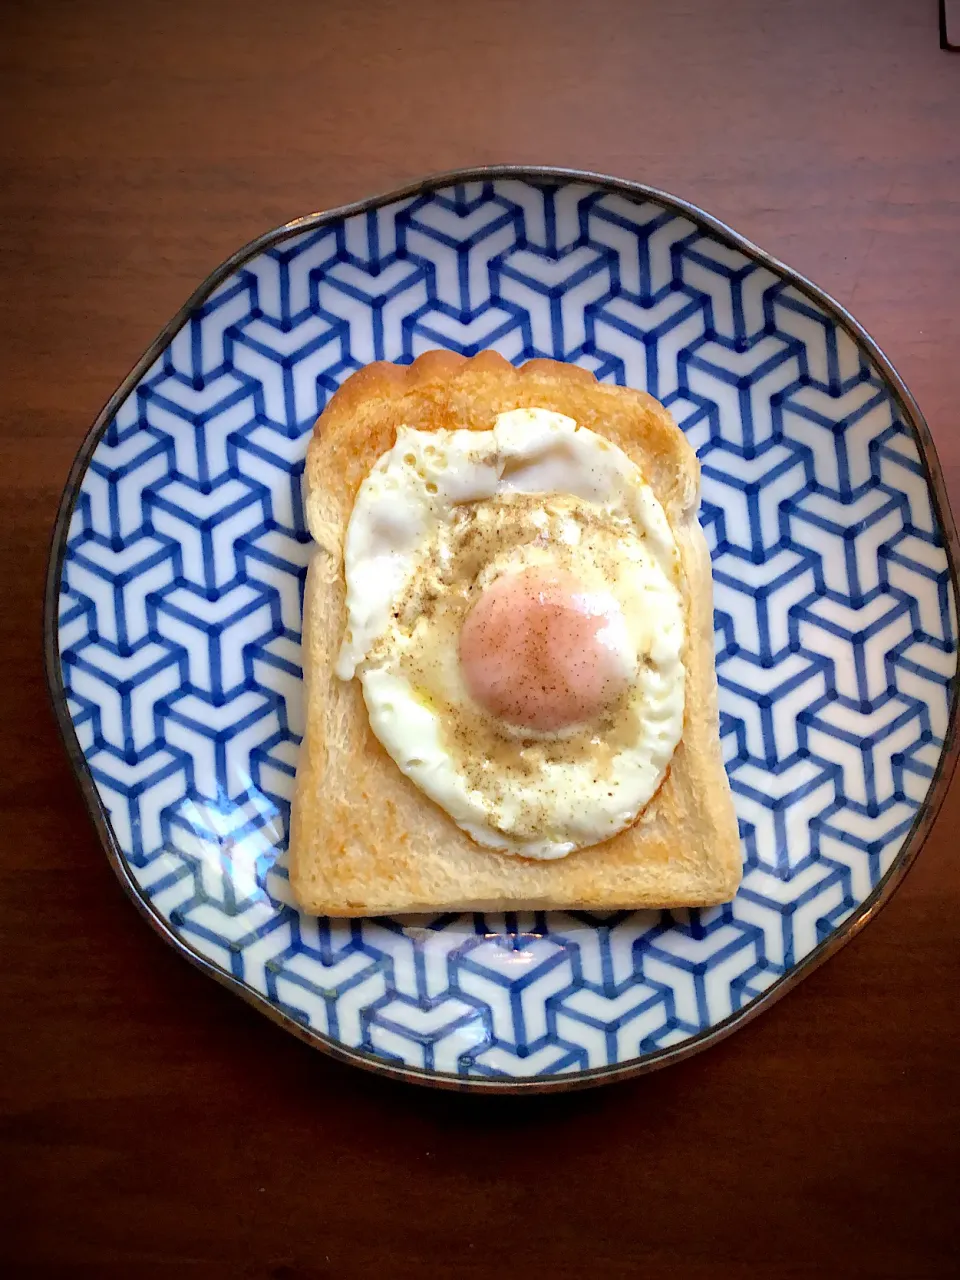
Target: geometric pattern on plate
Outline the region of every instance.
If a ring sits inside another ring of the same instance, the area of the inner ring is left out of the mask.
[[[59,645],[70,716],[123,857],[142,894],[184,944],[327,1042],[430,1073],[518,1078],[633,1064],[724,1022],[797,966],[867,898],[890,869],[931,784],[947,728],[956,657],[955,607],[944,543],[917,443],[881,373],[836,320],[801,288],[672,207],[586,183],[505,178],[433,190],[290,235],[246,261],[197,308],[120,406],[92,455],[73,510],[61,580]],[[303,579],[310,548],[300,493],[306,441],[319,410],[347,375],[373,359],[408,360],[437,345],[470,354],[493,347],[515,362],[543,355],[589,367],[602,379],[647,389],[668,405],[702,459],[702,522],[712,550],[721,730],[747,867],[734,903],[702,911],[600,915],[573,912],[339,921],[301,917],[292,905],[283,856],[302,718],[300,636]]]

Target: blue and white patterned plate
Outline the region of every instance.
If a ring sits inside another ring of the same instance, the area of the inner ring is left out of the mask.
[[[47,672],[64,739],[115,870],[165,939],[292,1031],[351,1061],[438,1085],[545,1088],[600,1081],[660,1065],[709,1044],[766,1006],[862,925],[895,888],[929,828],[955,760],[957,540],[929,432],[903,384],[863,329],[820,291],[697,209],[636,184],[556,170],[487,169],[453,175],[275,230],[238,253],[197,291],[106,405],[79,454],[63,500],[51,557],[47,601]],[[713,553],[722,740],[740,822],[746,873],[735,902],[712,910],[661,913],[457,915],[336,921],[300,916],[291,904],[284,854],[301,723],[301,595],[309,546],[299,491],[306,441],[319,410],[348,374],[373,359],[405,361],[437,345],[470,354],[492,346],[515,362],[542,355],[582,364],[603,378],[647,389],[666,403],[701,455],[702,519]]]

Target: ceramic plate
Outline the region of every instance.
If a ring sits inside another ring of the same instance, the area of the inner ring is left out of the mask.
[[[443,176],[348,208],[307,217],[262,236],[213,273],[159,337],[98,417],[75,463],[56,526],[47,594],[47,671],[62,734],[112,864],[137,905],[170,944],[287,1028],[336,1055],[398,1077],[461,1087],[547,1089],[601,1081],[662,1065],[716,1041],[775,1000],[873,915],[909,866],[940,804],[954,761],[956,536],[930,434],[903,384],[863,329],[819,290],[707,215],[661,192],[608,178],[546,169],[486,169]],[[302,917],[292,905],[285,862],[289,809],[302,726],[300,606],[309,547],[300,492],[305,445],[317,413],[346,376],[374,358],[405,362],[432,347],[574,361],[607,380],[647,389],[667,404],[701,457],[703,525],[712,550],[722,742],[740,824],[746,876],[733,904],[692,912],[463,914],[340,921]]]

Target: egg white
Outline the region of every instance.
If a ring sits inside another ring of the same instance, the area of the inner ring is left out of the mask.
[[[372,729],[403,772],[480,844],[533,858],[555,858],[608,838],[631,824],[659,786],[683,730],[685,622],[675,542],[664,512],[636,465],[615,445],[562,415],[534,407],[500,414],[492,431],[419,431],[400,427],[395,446],[379,459],[359,489],[348,527],[344,552],[347,624],[335,671],[342,680],[359,676]],[[611,750],[600,732],[586,725],[567,753],[530,740],[512,758],[524,767],[506,774],[495,753],[483,754],[483,732],[464,748],[455,722],[476,723],[459,668],[455,637],[441,632],[429,616],[401,617],[404,597],[435,598],[443,590],[464,522],[486,526],[494,549],[470,588],[475,594],[501,574],[562,561],[587,587],[610,591],[621,605],[637,670],[622,712],[631,733]],[[442,691],[444,707],[410,679],[410,663],[421,653],[431,657],[434,687]],[[532,532],[519,540],[499,542],[500,530],[515,530],[519,503]],[[534,504],[519,495],[544,495]]]

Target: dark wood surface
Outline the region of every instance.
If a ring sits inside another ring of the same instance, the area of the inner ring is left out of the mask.
[[[51,522],[72,457],[100,406],[161,327],[214,265],[256,234],[294,216],[379,192],[433,170],[487,162],[551,163],[597,169],[660,186],[701,205],[822,285],[859,317],[896,363],[930,422],[956,508],[960,508],[960,57],[938,50],[936,0],[786,0],[750,3],[529,0],[387,2],[7,0],[0,17],[0,529],[0,807],[0,1269],[5,1275],[91,1277],[485,1277],[506,1271],[548,1277],[669,1275],[682,1280],[832,1276],[943,1277],[957,1273],[955,1216],[960,1152],[960,861],[960,788],[954,787],[924,852],[895,899],[862,935],[773,1009],[716,1049],[650,1077],[581,1094],[531,1099],[461,1097],[390,1083],[335,1063],[294,1040],[183,962],[145,927],[114,879],[81,804],[47,706],[40,654],[40,600]]]

